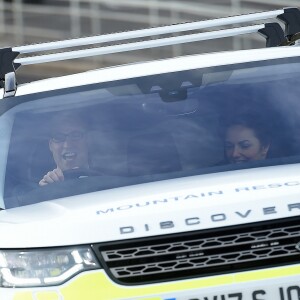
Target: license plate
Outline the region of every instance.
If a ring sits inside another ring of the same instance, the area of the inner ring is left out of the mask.
[[[242,291],[227,292],[221,293],[209,293],[201,295],[199,292],[194,295],[189,296],[185,296],[181,294],[180,296],[172,297],[160,298],[163,300],[300,300],[300,284],[292,284],[285,286],[271,287],[256,289],[246,289]],[[299,283],[300,281],[300,273],[299,275]],[[216,288],[220,290],[220,287]]]

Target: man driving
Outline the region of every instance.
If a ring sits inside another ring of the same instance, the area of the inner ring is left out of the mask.
[[[50,124],[53,124],[50,134],[49,143],[49,148],[52,154],[56,167],[55,169],[50,171],[46,174],[43,177],[39,182],[40,187],[48,184],[64,180],[64,176],[63,172],[66,171],[80,168],[85,169],[89,169],[88,149],[86,133],[87,127],[83,120],[79,116],[65,113],[55,116]]]

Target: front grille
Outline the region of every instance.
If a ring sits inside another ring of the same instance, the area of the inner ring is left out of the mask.
[[[196,231],[178,234],[102,244],[94,244],[93,248],[106,271],[114,281],[124,284],[138,284],[192,277],[201,277],[216,274],[275,266],[300,262],[300,252],[295,247],[300,241],[300,223],[298,218],[294,219],[277,220],[273,222],[258,223],[203,231]]]

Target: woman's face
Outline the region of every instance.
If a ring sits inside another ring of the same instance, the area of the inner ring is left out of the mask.
[[[266,158],[266,155],[270,145],[263,146],[260,141],[255,135],[254,131],[252,129],[245,127],[241,125],[233,125],[227,129],[225,136],[225,152],[226,156],[230,163],[240,163],[255,160],[261,160]]]

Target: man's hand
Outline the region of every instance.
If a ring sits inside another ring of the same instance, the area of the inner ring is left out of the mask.
[[[55,182],[62,181],[64,180],[64,176],[62,170],[59,168],[57,168],[52,171],[49,171],[42,179],[39,183],[40,186],[44,186]]]

